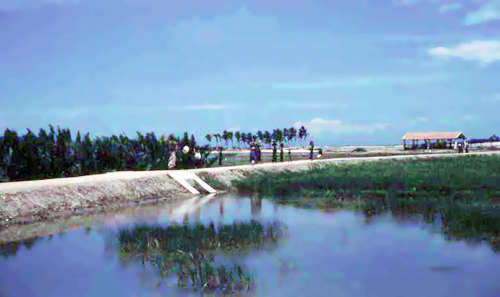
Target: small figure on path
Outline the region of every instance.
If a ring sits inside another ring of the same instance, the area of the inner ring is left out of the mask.
[[[182,150],[182,161],[183,169],[188,169],[190,164],[189,152],[190,150],[189,146],[185,145]]]
[[[280,146],[280,162],[284,162],[284,153],[283,151],[284,147],[284,143],[281,143]]]
[[[468,153],[469,151],[469,143],[467,142],[465,142],[465,152]]]
[[[170,154],[169,158],[168,165],[169,170],[175,169],[176,165],[176,148],[175,146],[170,149]]]
[[[291,149],[289,149],[288,154],[289,162],[292,162],[292,156]]]
[[[250,159],[251,165],[254,165],[255,164],[256,156],[256,148],[253,146],[252,145],[250,152]]]
[[[310,143],[311,147],[310,148],[310,158],[311,162],[313,159],[313,155],[314,143],[312,140]]]
[[[222,147],[219,147],[219,165],[222,166],[223,156],[223,151]]]
[[[196,147],[194,157],[195,163],[197,168],[200,168],[202,164],[202,158],[201,154],[198,147],[197,149]]]
[[[257,162],[261,162],[261,145],[259,142],[257,145]]]
[[[273,142],[272,146],[273,146],[272,158],[272,162],[274,163],[277,162],[277,151],[276,142]]]

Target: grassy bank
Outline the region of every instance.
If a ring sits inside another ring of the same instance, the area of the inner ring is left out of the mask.
[[[349,197],[361,200],[368,198],[387,199],[393,197],[414,200],[421,198],[425,200],[447,197],[454,200],[458,198],[471,199],[488,199],[492,201],[500,196],[500,156],[475,156],[465,155],[459,158],[448,158],[413,160],[386,160],[348,165],[340,165],[323,168],[313,168],[307,171],[299,172],[284,171],[280,173],[272,172],[257,172],[250,177],[240,179],[232,183],[234,187],[239,193],[253,193],[287,199],[320,197],[326,199],[339,198],[344,199]]]

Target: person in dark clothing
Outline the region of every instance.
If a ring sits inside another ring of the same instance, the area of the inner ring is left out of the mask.
[[[292,154],[290,149],[289,148],[288,154],[289,162],[292,162]]]
[[[257,144],[257,162],[261,162],[261,149],[260,144]]]
[[[310,148],[310,158],[311,162],[313,159],[313,155],[314,143],[312,140],[310,143],[311,147]]]
[[[280,145],[280,162],[284,162],[284,155],[283,148],[284,150],[284,145],[282,142]]]
[[[221,146],[219,149],[219,166],[222,166],[223,156],[223,150]]]
[[[322,150],[323,149],[319,148],[318,153],[318,158],[322,158],[323,157]]]
[[[255,164],[256,156],[256,148],[253,146],[252,145],[250,152],[250,161],[253,166]]]
[[[273,142],[273,145],[272,160],[273,163],[277,162],[277,151],[276,142]]]

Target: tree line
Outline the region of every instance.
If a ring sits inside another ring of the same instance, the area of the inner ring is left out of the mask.
[[[74,140],[69,129],[63,129],[49,125],[49,131],[41,128],[37,134],[28,129],[24,135],[20,135],[14,130],[6,129],[3,136],[0,136],[0,181],[13,181],[68,177],[85,175],[124,170],[167,170],[170,152],[174,150],[179,160],[187,156],[179,151],[186,145],[191,148],[188,153],[189,160],[194,159],[195,152],[199,152],[201,156],[201,162],[178,162],[176,168],[180,169],[198,167],[210,167],[217,159],[209,159],[210,151],[216,148],[211,146],[212,135],[208,134],[206,138],[210,144],[206,145],[198,145],[194,135],[189,136],[186,131],[182,137],[171,134],[167,137],[163,135],[157,137],[153,131],[145,134],[138,132],[136,139],[130,138],[123,134],[119,135],[92,137],[88,133],[81,135],[79,130]],[[302,127],[298,130],[294,128],[276,129],[271,133],[269,131],[253,133],[234,132],[234,138],[239,142],[250,145],[251,141],[261,140],[265,144],[270,144],[274,141],[281,142],[285,141],[290,142],[298,138],[305,141],[308,134],[306,128]],[[219,140],[224,140],[227,148],[229,142],[233,143],[233,132],[225,131],[221,134],[212,134],[219,149]]]
[[[500,142],[500,137],[494,135],[489,138],[485,139],[470,139],[468,142],[472,144],[477,143],[497,142]]]
[[[223,133],[207,134],[205,137],[210,144],[215,139],[216,146],[219,147],[219,142],[224,141],[226,147],[229,147],[229,141],[234,149],[234,141],[236,141],[240,149],[242,143],[244,147],[250,147],[252,142],[256,142],[257,140],[271,148],[272,142],[285,143],[290,146],[293,141],[297,142],[297,137],[301,144],[305,145],[307,137],[310,135],[305,127],[301,125],[301,128],[295,129],[294,127],[281,129],[275,129],[271,132],[267,131],[258,131],[255,133],[248,132],[248,133],[237,131],[235,132],[224,130]]]

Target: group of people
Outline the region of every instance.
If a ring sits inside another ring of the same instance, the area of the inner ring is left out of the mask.
[[[180,151],[177,143],[171,147],[169,156],[168,167],[169,169],[184,168],[182,169],[193,168],[197,168],[202,167],[204,161],[200,150],[197,146],[192,149],[186,144]],[[177,160],[179,159],[179,165]]]
[[[469,145],[467,141],[463,142],[465,143],[459,143],[458,146],[458,153],[464,153],[464,150],[466,154],[467,153],[469,152]]]

